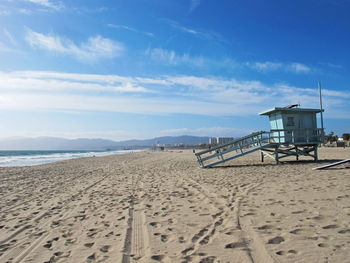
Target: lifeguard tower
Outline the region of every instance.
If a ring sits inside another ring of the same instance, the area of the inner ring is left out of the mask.
[[[280,159],[290,156],[295,156],[297,161],[300,156],[307,156],[312,157],[316,162],[318,158],[317,150],[319,145],[324,142],[324,133],[323,128],[317,128],[317,123],[316,114],[324,111],[321,109],[316,109],[298,108],[299,105],[291,105],[283,108],[278,107],[262,112],[258,115],[268,116],[270,123],[270,131],[264,131],[256,132],[236,140],[199,152],[195,154],[197,158],[199,165],[204,168],[211,167],[216,165],[242,156],[260,150],[261,154],[261,161],[264,161],[264,157],[269,157],[275,160],[278,165]]]

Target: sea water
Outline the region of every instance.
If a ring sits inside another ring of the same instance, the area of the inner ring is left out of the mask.
[[[77,158],[97,156],[103,156],[117,154],[123,154],[127,153],[134,152],[134,150],[120,150],[116,151],[0,151],[0,167],[19,166],[30,166],[42,164],[55,162],[64,160]]]

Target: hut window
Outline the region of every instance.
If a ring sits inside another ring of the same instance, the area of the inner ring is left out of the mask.
[[[288,117],[287,120],[287,126],[295,126],[294,121],[294,117]]]

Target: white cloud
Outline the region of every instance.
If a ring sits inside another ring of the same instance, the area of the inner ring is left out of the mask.
[[[190,13],[196,9],[200,4],[200,0],[190,0],[190,7],[189,11]]]
[[[89,38],[87,42],[81,43],[79,46],[69,39],[59,36],[51,34],[47,34],[47,35],[35,32],[28,28],[25,39],[32,47],[55,52],[67,55],[72,55],[76,58],[81,61],[88,62],[92,62],[102,58],[112,58],[120,56],[124,51],[124,46],[119,42],[115,41],[99,36]]]
[[[32,14],[32,11],[27,9],[21,8],[22,9],[18,9],[18,12],[22,14],[28,15]]]
[[[16,41],[10,32],[5,28],[3,30],[4,34],[9,41],[12,45],[17,45],[17,42]]]
[[[11,14],[11,12],[7,10],[0,10],[0,15],[2,15],[7,16]]]
[[[310,72],[311,69],[307,66],[303,64],[299,63],[292,63],[288,65],[287,68],[292,71],[298,73],[303,73]]]
[[[180,31],[194,35],[197,35],[202,34],[202,33],[198,31],[191,28],[187,27],[184,26],[179,24],[178,22],[171,20],[166,19],[163,21],[165,21],[172,27],[175,29],[180,30]]]
[[[160,48],[156,48],[152,49],[148,49],[145,51],[145,55],[150,57],[153,60],[158,62],[167,64],[171,65],[175,65],[184,64],[193,66],[200,67],[204,66],[204,59],[201,57],[193,57],[188,54],[185,53],[181,55],[175,54],[177,53],[173,50],[168,50]]]
[[[318,63],[323,66],[325,66],[336,69],[341,69],[344,67],[341,65],[332,63],[326,62],[327,63],[323,62]]]
[[[255,69],[259,71],[271,71],[281,69],[283,67],[282,63],[278,63],[272,62],[266,61],[268,62],[263,62],[247,63],[248,66]]]
[[[26,0],[26,1],[43,7],[52,9],[59,10],[63,8],[64,6],[62,2],[55,2],[47,0]]]
[[[245,67],[246,66],[253,69],[258,71],[265,72],[281,70],[296,73],[306,73],[311,71],[310,67],[304,64],[300,63],[284,63],[276,62],[266,61],[264,62],[249,62],[245,63]]]
[[[147,93],[151,91],[140,85],[129,78],[97,75],[79,74],[72,74],[49,72],[21,71],[23,72],[16,72],[8,73],[0,72],[0,91],[33,92],[60,92],[58,93],[67,92],[71,93],[92,92],[103,92],[126,93]]]
[[[175,21],[168,19],[163,19],[161,20],[165,22],[178,31],[185,33],[190,34],[196,37],[197,38],[211,41],[216,42],[223,43],[227,45],[231,45],[231,43],[221,35],[219,33],[212,31],[195,29],[191,27],[187,26],[185,26]]]
[[[19,71],[15,72],[0,72],[0,109],[17,110],[74,111],[100,111],[145,114],[155,114],[159,115],[179,113],[218,116],[238,116],[255,115],[264,110],[274,107],[281,107],[292,104],[299,103],[304,107],[313,108],[318,108],[318,96],[317,89],[300,88],[283,83],[268,85],[258,81],[240,81],[232,78],[228,79],[209,77],[183,76],[160,76],[156,78],[129,77],[114,75],[82,74],[37,71]],[[328,116],[350,118],[347,113],[349,96],[345,91],[323,89],[324,99],[324,105]]]
[[[111,28],[120,29],[122,29],[134,32],[139,33],[146,35],[150,37],[154,37],[154,34],[146,31],[141,31],[129,26],[121,25],[111,24],[106,25]]]

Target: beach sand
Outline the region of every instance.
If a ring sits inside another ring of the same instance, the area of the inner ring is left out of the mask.
[[[226,163],[216,168],[200,169],[192,151],[155,152],[141,152],[123,155],[77,159],[37,166],[27,167],[0,168],[0,262],[208,262],[350,262],[350,170],[343,165],[325,170],[311,170],[316,166],[350,158],[350,148],[320,148],[319,153],[320,162],[316,164],[310,158],[302,157],[300,163],[290,159],[278,166],[271,160],[260,163],[259,152]]]

